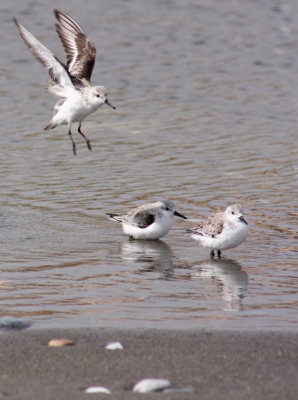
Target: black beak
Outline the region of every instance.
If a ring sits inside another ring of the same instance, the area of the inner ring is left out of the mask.
[[[176,211],[175,210],[174,215],[175,215],[184,219],[187,219],[187,217],[185,217],[185,216],[181,214]]]
[[[105,103],[111,107],[111,108],[116,109],[116,108],[113,104],[108,101],[108,98],[107,100],[106,98]]]
[[[248,225],[248,223],[242,215],[241,217],[240,215],[239,220],[243,222],[247,225]]]

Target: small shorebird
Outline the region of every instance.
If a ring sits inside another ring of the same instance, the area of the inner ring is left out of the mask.
[[[175,210],[175,206],[171,201],[165,200],[140,206],[125,214],[117,214],[107,213],[112,221],[113,220],[122,223],[124,233],[130,236],[130,239],[139,239],[156,240],[166,235],[172,227],[174,215],[187,219],[186,217],[176,211]]]
[[[71,134],[71,127],[74,122],[79,122],[78,131],[84,138],[90,151],[91,151],[91,145],[89,139],[81,132],[81,126],[84,119],[104,104],[106,104],[115,109],[115,107],[108,101],[107,97],[108,93],[105,87],[101,86],[96,86],[92,87],[90,81],[95,62],[96,50],[90,43],[87,37],[76,22],[67,14],[58,10],[54,10],[54,13],[59,22],[56,26],[56,30],[65,50],[67,58],[67,66],[60,62],[56,56],[44,46],[14,18],[14,21],[20,32],[21,36],[32,53],[36,58],[49,72],[51,81],[49,88],[50,93],[61,98],[54,107],[54,115],[51,121],[43,130],[47,131],[55,128],[59,125],[69,125],[68,133],[73,145],[73,152],[76,156],[76,146]]]
[[[228,206],[224,212],[215,213],[210,216],[195,228],[186,230],[190,233],[192,238],[200,242],[202,246],[211,249],[210,257],[214,258],[214,251],[217,250],[218,259],[221,255],[221,251],[239,246],[246,238],[248,234],[248,223],[244,216],[244,210],[241,204],[235,204]]]

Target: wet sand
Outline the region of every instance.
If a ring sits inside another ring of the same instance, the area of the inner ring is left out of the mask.
[[[200,399],[217,400],[222,399],[297,400],[298,386],[298,333],[267,332],[195,331],[134,330],[86,329],[68,330],[30,330],[19,332],[6,332],[0,335],[1,352],[0,375],[1,379],[0,390],[2,398],[29,400],[113,398],[118,399]],[[176,393],[159,393],[147,394],[131,393],[131,388],[138,380],[150,377],[169,379],[175,387],[191,386],[196,389],[196,394]],[[74,346],[59,348],[48,347],[47,342],[53,338],[68,338],[74,341]],[[99,393],[95,394],[84,394],[84,388],[101,385],[111,390],[113,395]],[[106,350],[105,345],[111,341],[120,341],[125,350]]]

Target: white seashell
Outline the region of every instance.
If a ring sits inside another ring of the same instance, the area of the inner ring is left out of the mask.
[[[85,393],[101,393],[112,394],[112,392],[108,389],[107,388],[98,386],[99,387],[90,387],[86,389],[85,388]]]
[[[134,392],[144,393],[149,392],[158,391],[167,388],[171,387],[172,385],[170,381],[165,379],[159,379],[147,378],[149,379],[144,379],[135,384],[132,390]]]
[[[123,347],[122,344],[119,342],[110,342],[112,343],[108,343],[105,348],[106,349],[112,350],[121,349],[122,351]]]

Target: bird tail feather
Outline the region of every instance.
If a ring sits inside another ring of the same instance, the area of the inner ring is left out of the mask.
[[[56,128],[58,125],[55,123],[52,122],[54,121],[50,121],[50,123],[42,129],[45,131],[46,131]]]
[[[121,215],[117,214],[106,213],[106,215],[108,215],[110,220],[112,220],[118,222],[122,222]]]

